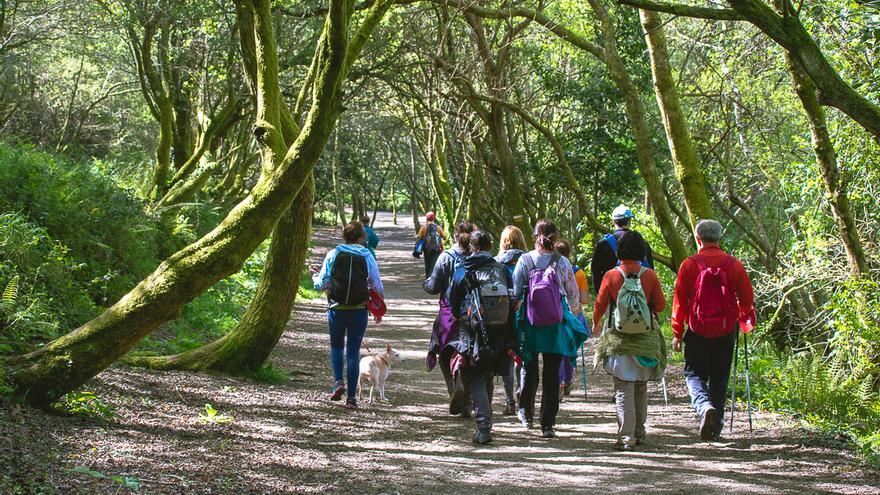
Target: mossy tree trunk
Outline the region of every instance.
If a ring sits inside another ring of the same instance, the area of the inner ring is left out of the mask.
[[[168,258],[150,275],[119,301],[96,318],[39,350],[7,361],[7,377],[16,395],[35,405],[43,406],[83,384],[125,354],[144,337],[164,323],[177,316],[182,306],[223,278],[237,271],[261,241],[266,238],[307,182],[341,111],[340,88],[345,69],[349,22],[353,6],[351,0],[330,0],[329,11],[324,24],[311,107],[299,137],[286,151],[283,145],[280,107],[282,103],[278,81],[278,63],[269,0],[255,0],[245,3],[238,0],[236,10],[252,13],[252,24],[240,16],[239,21],[253,27],[256,41],[258,111],[254,131],[263,151],[263,173],[251,192],[212,232]]]
[[[696,152],[679,99],[677,90],[670,65],[667,44],[662,20],[659,14],[652,11],[640,10],[640,17],[649,52],[656,96],[661,113],[665,131],[675,170],[675,175],[681,187],[691,229],[700,219],[710,219],[714,217],[700,161]]]

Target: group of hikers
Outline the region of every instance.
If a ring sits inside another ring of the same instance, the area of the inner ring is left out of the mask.
[[[537,386],[543,390],[537,419],[544,438],[554,438],[559,404],[569,392],[578,353],[589,336],[597,338],[593,363],[612,375],[618,428],[617,446],[630,451],[646,439],[647,382],[662,380],[667,362],[667,345],[657,318],[667,304],[654,264],[651,248],[639,232],[631,229],[634,213],[623,205],[611,212],[615,230],[598,241],[589,267],[595,300],[590,324],[582,308],[591,302],[591,289],[586,272],[571,262],[572,248],[549,219],[538,219],[532,233],[533,249],[529,250],[523,232],[513,224],[504,228],[496,248],[493,236],[469,221],[459,221],[449,239],[431,211],[416,236],[415,256],[423,256],[425,263],[424,291],[439,296],[439,310],[433,326],[427,357],[429,371],[439,365],[449,394],[449,414],[475,419],[474,443],[485,444],[492,441],[494,376],[503,378],[506,403],[504,415],[515,415],[526,429],[534,427]],[[705,219],[697,222],[694,233],[699,250],[680,265],[673,295],[671,322],[673,351],[684,351],[684,377],[699,424],[699,438],[709,441],[718,439],[722,428],[731,364],[739,331],[749,331],[754,324],[753,288],[741,262],[720,248],[723,228],[717,221]],[[371,300],[384,297],[375,257],[367,248],[368,235],[362,222],[352,222],[343,229],[344,243],[329,252],[321,269],[313,268],[315,289],[327,290],[329,306],[330,356],[335,380],[329,399],[340,400],[347,391],[346,407],[354,409],[360,344],[366,327]],[[343,380],[343,360],[348,370]]]

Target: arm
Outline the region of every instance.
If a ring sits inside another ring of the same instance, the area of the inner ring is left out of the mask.
[[[561,257],[560,261],[557,265],[557,274],[562,274],[561,278],[567,301],[572,312],[576,315],[581,312],[580,297],[580,293],[571,264],[566,257]]]
[[[593,329],[601,329],[601,325],[602,319],[606,312],[610,303],[611,286],[611,278],[614,272],[609,272],[603,279],[599,289],[597,298],[594,305],[593,316]]]
[[[527,275],[528,269],[525,265],[526,259],[531,257],[526,253],[520,257],[515,266],[513,274],[513,283],[514,297],[518,302],[523,294],[523,288],[527,283]]]
[[[753,317],[755,311],[754,306],[754,290],[749,277],[744,267],[738,259],[735,263],[734,268],[739,273],[738,282],[736,289],[740,315],[740,320],[745,321]]]
[[[442,252],[434,266],[431,276],[425,280],[423,287],[426,292],[433,295],[441,294],[446,291],[451,269],[451,256],[446,252]]]
[[[575,273],[575,277],[579,292],[580,296],[580,305],[588,305],[590,302],[590,295],[589,286],[585,272],[582,269]]]
[[[424,225],[422,225],[419,230],[419,231],[416,235],[416,240],[420,240],[424,239],[427,231],[427,227]]]
[[[366,256],[366,258],[368,269],[368,279],[371,288],[380,294],[380,296],[384,298],[384,288],[381,280],[378,266],[374,256]]]
[[[438,226],[437,227],[437,231],[441,238],[441,239],[445,241],[448,240],[448,239],[444,231]]]
[[[646,256],[648,263],[650,269],[655,270],[655,266],[654,261],[653,252],[649,244],[646,241],[646,249],[647,251]]]
[[[336,249],[334,248],[326,255],[322,265],[321,270],[312,276],[313,284],[313,288],[316,290],[326,290],[329,281],[333,263],[337,253]]]
[[[661,283],[655,271],[651,270],[644,274],[648,276],[648,280],[653,286],[651,293],[649,296],[649,303],[653,313],[658,314],[665,310],[667,302],[663,293]]]
[[[676,280],[674,291],[671,321],[674,338],[679,340],[683,337],[685,330],[684,326],[687,319],[690,306],[690,289],[693,285],[695,276],[692,272],[694,268],[693,263],[690,259],[686,259],[681,265],[678,276]]]

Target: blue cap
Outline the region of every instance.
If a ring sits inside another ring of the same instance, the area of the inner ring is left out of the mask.
[[[630,209],[624,205],[620,205],[613,210],[612,215],[612,219],[615,220],[630,219],[634,217],[634,215]]]

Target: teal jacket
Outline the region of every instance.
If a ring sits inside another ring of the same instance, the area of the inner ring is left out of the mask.
[[[516,314],[516,328],[519,335],[520,349],[519,354],[524,363],[529,363],[540,353],[551,353],[560,354],[570,359],[573,366],[576,366],[576,360],[580,347],[586,340],[588,335],[582,323],[580,323],[570,309],[565,297],[562,296],[563,320],[560,324],[545,326],[532,326],[528,321],[526,310],[525,296]]]

